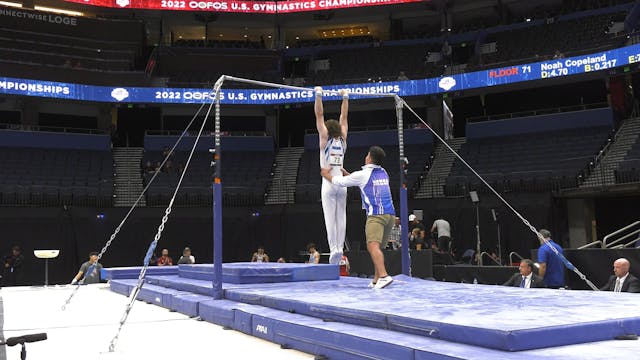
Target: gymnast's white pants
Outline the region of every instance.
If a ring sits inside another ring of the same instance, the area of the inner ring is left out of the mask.
[[[346,206],[347,188],[334,185],[325,179],[322,179],[321,197],[328,242],[330,251],[330,263],[334,264],[338,264],[342,255],[344,245],[346,229]]]

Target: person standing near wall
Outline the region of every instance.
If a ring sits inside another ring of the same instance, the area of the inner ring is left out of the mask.
[[[17,286],[24,285],[23,272],[24,257],[19,246],[14,245],[11,250],[10,254],[4,257],[3,280],[4,286]]]

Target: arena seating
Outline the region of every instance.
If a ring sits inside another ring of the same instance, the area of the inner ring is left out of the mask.
[[[86,206],[111,206],[113,190],[113,169],[111,153],[106,151],[84,151],[53,149],[21,148],[0,148],[0,163],[3,169],[0,175],[0,190],[2,198],[2,204],[6,206],[56,206],[63,205]]]
[[[271,180],[271,175],[274,159],[273,150],[259,149],[252,149],[244,150],[239,147],[224,152],[222,164],[223,204],[227,206],[250,206],[264,204],[264,199],[268,184]],[[176,206],[206,206],[212,204],[212,183],[213,169],[211,165],[212,158],[207,149],[199,148],[194,154],[176,199]],[[170,159],[170,164],[161,171],[150,187],[147,194],[147,206],[154,206],[166,205],[171,197],[190,153],[183,148],[176,152]],[[145,185],[150,182],[154,172],[147,170],[149,164],[154,170],[164,159],[163,151],[155,149],[146,141],[147,146],[141,165],[144,172]]]
[[[317,84],[348,83],[359,83],[397,80],[400,70],[412,78],[424,78],[437,76],[440,68],[433,64],[424,62],[426,54],[430,51],[440,50],[441,45],[433,44],[424,44],[404,46],[383,45],[373,46],[373,43],[371,47],[340,50],[342,51],[332,50],[319,53],[316,59],[329,59],[330,69],[318,72],[311,76],[310,83]],[[355,68],[353,64],[359,64]]]
[[[329,59],[330,69],[308,73],[307,83],[322,84],[344,82],[392,81],[397,79],[398,74],[401,70],[411,79],[434,77],[447,72],[444,65],[450,67],[466,63],[468,69],[491,66],[503,66],[508,63],[522,62],[523,59],[540,60],[588,52],[596,48],[600,49],[621,46],[626,38],[607,33],[613,21],[623,21],[629,6],[607,8],[592,12],[579,13],[567,16],[503,26],[488,27],[482,31],[488,35],[479,42],[477,30],[448,37],[451,46],[473,43],[478,44],[496,42],[497,52],[490,54],[483,54],[481,61],[477,54],[462,56],[459,60],[455,55],[435,63],[425,61],[429,52],[441,52],[444,39],[439,33],[412,40],[370,41],[368,46],[363,48],[362,42],[355,42],[350,49],[347,44],[342,47],[331,46],[320,43],[314,53],[314,59]],[[354,62],[360,65],[355,68],[351,67]],[[468,53],[468,49],[457,52]]]
[[[208,87],[223,73],[260,80],[277,81],[294,74],[284,73],[280,61],[297,58],[303,49],[303,60],[329,60],[330,70],[308,71],[304,77],[307,84],[322,85],[331,83],[392,81],[397,79],[401,71],[411,79],[439,76],[451,70],[452,66],[466,64],[468,70],[477,66],[495,66],[524,59],[547,58],[618,45],[626,38],[605,33],[612,21],[622,21],[629,6],[619,6],[554,17],[547,20],[535,19],[529,23],[516,23],[498,26],[494,19],[485,23],[483,18],[460,25],[445,37],[439,32],[424,33],[422,38],[397,36],[389,40],[379,40],[370,35],[325,39],[302,39],[281,52],[269,49],[265,41],[182,39],[176,40],[171,47],[159,47],[149,64],[154,63],[148,70],[162,82],[168,77],[168,86],[185,87]],[[75,26],[64,26],[43,21],[19,22],[17,18],[7,17],[7,21],[0,26],[0,64],[6,65],[4,76],[30,77],[29,66],[39,79],[100,84],[104,82],[88,72],[105,71],[115,72],[114,79],[121,85],[148,85],[152,80],[141,75],[148,58],[144,45],[145,32],[142,22],[135,20],[112,20],[77,17]],[[438,62],[425,61],[429,52],[441,52],[445,39],[457,49],[455,54]],[[476,48],[487,42],[497,42],[497,52],[480,57]],[[59,69],[60,73],[55,80],[50,68],[43,74],[42,65]],[[482,24],[485,37],[478,35],[477,28]],[[20,10],[31,14],[48,14],[31,10]],[[572,4],[577,10],[584,7],[579,4]],[[621,1],[611,1],[606,4],[617,4]],[[131,77],[124,76],[120,73],[130,73]]]
[[[614,13],[589,16],[564,21],[560,20],[551,20],[543,22],[536,26],[527,27],[509,31],[498,32],[487,37],[486,42],[496,42],[497,52],[483,56],[484,63],[489,64],[518,61],[517,60],[537,57],[544,58],[555,55],[562,57],[565,53],[587,52],[592,49],[604,46],[622,45],[625,39],[614,40],[615,34],[609,34],[608,30],[613,21],[623,21],[627,12]]]
[[[618,167],[615,172],[616,183],[623,183],[640,182],[640,140],[636,138],[636,141],[628,152],[624,159],[618,163]]]
[[[460,150],[462,157],[484,177],[487,182],[499,191],[538,192],[577,187],[579,174],[592,160],[606,142],[611,131],[611,127],[601,126],[531,134],[524,134],[474,139],[469,139]],[[472,190],[486,192],[490,191],[457,159],[445,183],[445,194],[449,196],[464,195]]]
[[[222,74],[232,74],[236,76],[249,78],[257,80],[277,81],[280,76],[278,71],[279,57],[277,53],[270,50],[257,49],[250,46],[246,48],[238,48],[204,47],[198,46],[192,47],[180,46],[167,49],[158,49],[157,58],[157,75],[169,78],[169,86],[197,86],[201,87],[212,85]],[[191,44],[185,41],[185,45]]]
[[[0,29],[0,56],[2,62],[11,63],[54,66],[63,68],[84,69],[107,71],[133,71],[137,56],[141,55],[143,42],[144,26],[141,21],[129,20],[104,20],[82,17],[66,18],[68,23],[58,23],[47,21],[26,20],[29,19],[48,18],[49,13],[24,9],[20,11],[23,17],[3,17],[4,21]]]
[[[0,56],[5,60],[66,67],[83,68],[99,70],[132,70],[137,50],[137,44],[95,40],[90,38],[70,37],[64,37],[52,34],[38,33],[12,29],[0,28],[0,40],[2,40],[2,47],[0,51]]]
[[[76,133],[71,132],[37,131],[21,131],[13,128],[0,130],[0,166],[2,170],[0,174],[0,203],[5,206],[58,206],[63,205],[86,206],[111,206],[113,194],[113,160],[110,148],[110,140],[108,135],[91,133],[91,130],[73,129]]]

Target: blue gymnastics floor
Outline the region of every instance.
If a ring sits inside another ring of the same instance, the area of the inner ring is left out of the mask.
[[[403,358],[412,358],[400,354],[409,351],[414,358],[435,358],[416,356],[434,341],[448,349],[463,349],[487,355],[492,352],[503,355],[494,358],[509,358],[506,354],[537,354],[541,356],[568,347],[593,345],[620,335],[640,333],[640,317],[637,294],[541,289],[524,289],[495,286],[436,282],[397,276],[388,288],[377,290],[367,288],[368,279],[342,278],[338,280],[296,281],[283,283],[247,284],[224,284],[224,300],[207,300],[211,290],[211,281],[186,278],[177,275],[149,276],[141,296],[144,300],[194,316],[198,314],[207,320],[260,336],[253,324],[260,317],[267,328],[284,328],[299,338],[299,345],[312,340],[303,337],[318,332],[315,326],[320,324],[329,338],[348,339],[356,333],[367,334],[367,338],[377,338],[369,333],[382,334],[394,340],[384,348]],[[112,290],[127,295],[134,283],[129,280],[112,280]],[[289,316],[297,315],[307,329],[294,331]],[[640,351],[640,346],[627,345],[631,350]],[[243,322],[234,318],[243,316],[251,318]],[[242,315],[247,308],[252,315]],[[332,326],[343,330],[332,332]],[[351,329],[351,335],[345,333],[346,329]],[[359,352],[373,345],[367,344]],[[439,358],[466,358],[462,357],[434,357]]]

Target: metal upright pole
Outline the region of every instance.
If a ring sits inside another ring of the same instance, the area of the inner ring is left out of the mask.
[[[401,250],[402,272],[404,275],[411,276],[411,260],[409,250],[408,227],[408,205],[405,173],[407,161],[404,152],[403,123],[403,102],[397,95],[395,99],[398,130],[400,170],[400,190],[399,188],[400,206],[401,232]]]
[[[215,97],[215,132],[214,137],[215,149],[213,155],[215,170],[212,186],[213,198],[213,248],[214,251],[213,256],[214,261],[213,268],[214,273],[212,287],[213,289],[212,298],[218,300],[223,298],[222,279],[222,199],[221,144],[220,109],[220,89],[224,80],[224,75],[216,83],[214,87]]]

